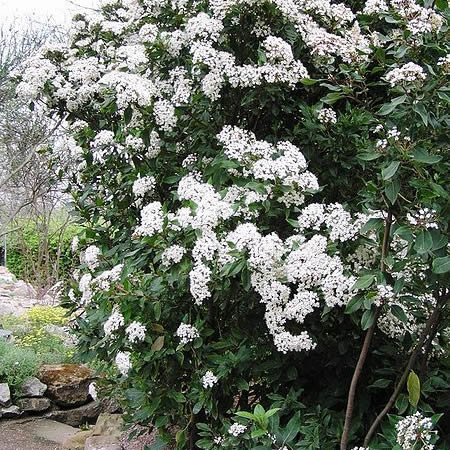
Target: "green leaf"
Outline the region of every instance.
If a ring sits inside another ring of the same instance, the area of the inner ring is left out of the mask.
[[[436,0],[435,3],[436,7],[441,10],[444,11],[447,9],[448,9],[448,0]]]
[[[346,306],[345,313],[346,314],[350,314],[360,309],[363,303],[363,298],[360,296],[354,296]]]
[[[416,408],[420,398],[420,382],[419,378],[415,372],[411,370],[411,372],[408,377],[407,384],[407,388],[409,396],[409,400],[410,404]]]
[[[431,155],[424,149],[419,148],[414,150],[412,154],[415,161],[416,161],[427,164],[434,164],[439,162],[442,160],[442,156],[432,155]]]
[[[244,391],[244,390],[248,391],[249,390],[249,386],[248,382],[244,379],[243,378],[239,378],[236,384],[239,389],[239,390]]]
[[[400,165],[400,161],[392,161],[387,168],[381,170],[382,178],[384,180],[388,180],[394,176],[398,169]]]
[[[300,81],[303,85],[308,86],[313,85],[319,82],[319,80],[312,79],[308,78],[302,78],[304,79],[300,79]]]
[[[254,438],[261,436],[267,433],[267,431],[262,429],[256,429],[251,432],[251,437]]]
[[[257,404],[254,409],[254,415],[260,417],[264,416],[265,412],[265,410],[262,405],[258,404]]]
[[[256,416],[253,414],[249,412],[245,411],[239,411],[235,413],[235,415],[252,420],[256,419]]]
[[[390,306],[392,307],[390,308],[393,315],[401,321],[406,324],[408,323],[408,319],[403,309],[403,308],[398,305],[395,304]]]
[[[352,288],[352,290],[361,290],[366,288],[370,286],[373,282],[375,278],[375,274],[368,274],[360,277],[355,283]]]
[[[373,388],[386,388],[391,382],[391,380],[387,379],[377,379],[373,384],[368,387]]]
[[[161,313],[161,303],[159,301],[154,303],[154,309],[155,319],[158,321],[160,319]]]
[[[432,265],[432,271],[437,274],[441,274],[446,273],[450,271],[450,257],[446,256],[445,257],[441,257],[437,258],[434,259]]]
[[[432,249],[433,245],[433,241],[431,233],[427,230],[422,230],[417,235],[415,243],[414,248],[419,254],[423,254],[428,252]]]
[[[366,310],[363,314],[361,320],[361,325],[363,330],[367,330],[369,328],[374,324],[375,318],[375,309],[370,309],[372,310]]]
[[[398,179],[396,179],[391,182],[385,185],[385,195],[392,205],[395,204],[401,185]]]
[[[429,116],[423,103],[417,103],[413,106],[413,110],[418,114],[419,114],[425,126],[428,126]]]
[[[273,408],[269,410],[265,413],[266,418],[268,418],[272,416],[277,413],[277,412],[281,410],[281,408]]]
[[[336,92],[331,92],[321,99],[322,102],[327,104],[330,105],[334,104],[334,103],[342,97],[342,93]]]
[[[373,152],[361,152],[363,153],[359,153],[355,156],[359,159],[363,161],[371,161],[376,159],[380,157],[381,155],[381,153]]]

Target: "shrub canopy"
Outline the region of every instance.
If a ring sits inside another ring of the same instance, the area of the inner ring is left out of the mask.
[[[51,113],[64,115],[73,132],[65,147],[80,157],[70,187],[77,211],[88,227],[80,237],[82,270],[69,294],[73,307],[85,309],[77,321],[82,354],[116,362],[131,420],[157,425],[161,441],[169,440],[175,424],[177,448],[335,449],[340,439],[348,390],[365,330],[377,329],[355,402],[351,442],[360,443],[373,419],[387,401],[411,351],[428,325],[424,349],[412,366],[422,376],[423,395],[418,406],[402,388],[394,413],[414,413],[417,406],[426,413],[444,411],[449,405],[439,395],[439,386],[448,385],[449,373],[442,359],[448,340],[448,200],[448,88],[445,81],[450,68],[448,45],[448,10],[442,0],[423,4],[402,0],[339,3],[292,0],[124,0],[103,2],[100,14],[75,16],[70,46],[48,48],[27,64],[18,92],[45,103]],[[395,424],[400,418],[392,416],[380,435],[371,440],[371,448],[395,448]]]

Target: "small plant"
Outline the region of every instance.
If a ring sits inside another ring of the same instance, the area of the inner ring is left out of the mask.
[[[0,340],[0,381],[8,383],[13,393],[18,390],[26,378],[35,374],[40,364],[40,359],[32,349],[21,348],[12,343]]]
[[[64,308],[60,307],[48,306],[35,306],[28,311],[25,315],[25,318],[31,322],[33,326],[58,325],[63,325],[67,324],[68,320],[67,316],[67,312]]]

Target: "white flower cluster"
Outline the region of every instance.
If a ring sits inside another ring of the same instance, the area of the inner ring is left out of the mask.
[[[337,116],[335,111],[334,111],[330,108],[323,108],[318,111],[318,119],[321,123],[326,124],[330,124],[328,123],[335,124],[337,121]]]
[[[409,450],[415,448],[416,444],[420,444],[423,450],[434,450],[434,445],[430,442],[433,436],[436,432],[432,431],[433,424],[430,418],[423,417],[418,411],[414,415],[408,416],[396,424],[397,438],[397,442],[403,450]]]
[[[441,67],[444,72],[449,72],[450,70],[450,53],[445,56],[438,59],[437,66]]]
[[[306,160],[301,152],[296,146],[289,142],[285,141],[281,141],[277,145],[273,145],[265,141],[258,141],[253,133],[236,127],[229,126],[225,126],[217,136],[219,142],[224,148],[224,153],[229,159],[236,160],[244,166],[244,175],[265,181],[280,181],[283,185],[296,187],[303,191],[307,189],[312,190],[316,190],[319,188],[317,179],[312,173],[306,170],[307,166]]]
[[[171,266],[170,265],[179,263],[183,257],[187,250],[183,247],[178,245],[173,245],[165,249],[161,256],[161,260],[163,265],[167,267]]]
[[[146,336],[146,327],[142,324],[136,321],[133,321],[125,330],[125,332],[130,342],[135,343],[144,341]]]
[[[93,293],[91,286],[92,279],[92,275],[90,273],[86,273],[80,278],[78,288],[82,295],[80,302],[81,305],[85,305],[89,303],[92,299]]]
[[[140,178],[136,179],[134,183],[132,188],[133,194],[137,197],[142,197],[146,194],[153,191],[155,187],[156,183],[156,181],[155,177],[151,176],[147,176]]]
[[[417,86],[420,86],[422,82],[426,79],[426,75],[422,67],[412,62],[408,63],[399,68],[396,68],[388,72],[385,76],[386,81],[388,81],[392,87],[405,84],[409,85],[409,86],[413,84]]]
[[[98,276],[92,280],[92,285],[98,289],[105,291],[109,290],[112,284],[120,280],[120,276],[123,268],[123,264],[119,264],[115,266],[110,270],[105,271]]]
[[[105,336],[111,336],[112,334],[123,326],[125,322],[124,318],[122,314],[118,309],[117,306],[104,324],[104,328]]]
[[[229,434],[235,437],[237,437],[242,434],[246,431],[246,426],[238,423],[234,423],[229,427],[228,432]]]
[[[127,376],[132,367],[131,359],[130,356],[130,352],[123,352],[119,351],[116,356],[115,361],[117,367],[119,371],[123,376]]]
[[[432,228],[438,229],[439,227],[438,223],[436,222],[436,218],[437,212],[428,208],[422,208],[413,213],[407,213],[407,220],[413,227],[429,229],[434,229]]]
[[[209,267],[202,263],[198,263],[189,273],[190,283],[190,291],[197,305],[201,305],[205,299],[210,297],[211,293],[208,287],[208,283],[211,281],[211,277],[212,273]]]
[[[163,227],[164,219],[163,215],[162,206],[160,202],[155,201],[147,205],[142,209],[141,214],[141,225],[136,228],[135,233],[136,236],[151,236],[157,233],[162,231]]]
[[[363,13],[369,15],[371,15],[383,13],[388,11],[388,6],[384,0],[367,0],[363,9]]]
[[[186,344],[193,341],[200,336],[198,331],[194,326],[187,324],[181,323],[178,328],[176,332],[177,337],[179,337],[182,344]]]
[[[201,381],[204,388],[206,389],[211,388],[218,382],[218,378],[214,375],[212,371],[207,371],[204,376],[203,376]]]
[[[98,267],[99,263],[99,258],[101,255],[101,251],[97,246],[93,245],[92,245],[87,248],[86,249],[82,255],[82,262],[86,264],[91,271],[95,270]]]

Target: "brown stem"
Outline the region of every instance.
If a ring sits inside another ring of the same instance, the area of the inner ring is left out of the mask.
[[[341,437],[340,450],[347,450],[350,432],[350,428],[353,414],[355,394],[357,386],[368,352],[375,329],[378,315],[378,307],[375,312],[374,321],[371,327],[367,330],[356,367],[353,374],[351,384],[349,389],[347,403],[343,432]],[[385,222],[384,233],[382,247],[380,268],[382,272],[385,272],[385,259],[387,255],[389,247],[389,239],[392,222],[392,211],[389,209]]]
[[[403,387],[412,368],[425,341],[429,335],[430,332],[438,320],[441,306],[445,304],[447,298],[445,295],[441,301],[437,303],[435,308],[428,319],[425,327],[411,355],[399,381],[398,382],[392,394],[383,410],[381,411],[372,424],[364,440],[364,446],[367,447],[380,422],[389,411],[394,404]]]

